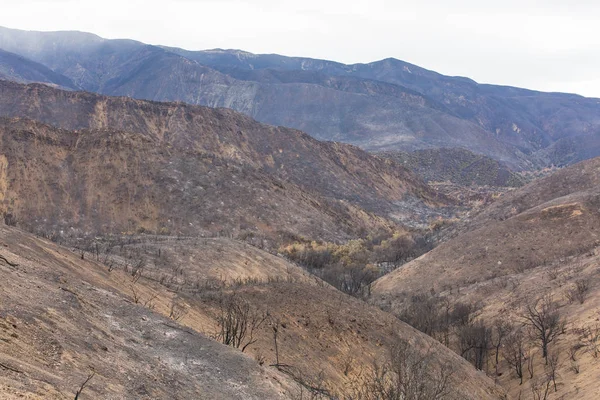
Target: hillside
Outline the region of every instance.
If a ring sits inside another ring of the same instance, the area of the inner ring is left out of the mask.
[[[561,360],[559,371],[561,378],[558,395],[570,398],[592,399],[598,396],[597,388],[588,379],[599,371],[594,362],[596,339],[586,342],[585,334],[598,323],[597,305],[600,294],[600,280],[597,267],[599,260],[600,238],[598,230],[600,223],[600,190],[598,186],[600,159],[596,158],[571,166],[502,196],[499,200],[465,223],[460,234],[426,254],[373,283],[373,301],[400,314],[410,305],[411,296],[429,291],[441,299],[465,302],[476,306],[478,316],[489,323],[497,318],[523,324],[526,307],[544,296],[549,296],[569,324],[555,345]],[[500,378],[515,397],[521,388],[511,375]],[[577,287],[586,289],[580,304],[572,299]],[[567,355],[571,348],[578,345],[579,354],[571,363]],[[581,363],[582,376],[573,371],[574,362]]]
[[[118,233],[145,230],[155,232],[192,234],[225,232],[234,235],[244,230],[257,231],[272,235],[283,232],[330,240],[349,238],[363,231],[395,228],[391,217],[409,224],[427,223],[427,214],[413,215],[404,203],[416,200],[433,213],[447,202],[405,168],[348,145],[319,142],[299,131],[263,125],[233,111],[177,104],[155,103],[124,98],[111,98],[88,93],[63,91],[40,85],[21,85],[4,81],[0,85],[0,116],[12,117],[1,122],[1,152],[10,168],[4,168],[4,212],[13,214],[23,226],[51,232],[74,228],[82,232]]]
[[[600,185],[600,159],[596,158],[557,171],[546,177],[537,180],[528,185],[526,189],[513,192],[504,196],[490,207],[475,215],[468,222],[468,229],[472,229],[494,221],[501,221],[547,202],[576,194],[581,192],[592,191]]]
[[[505,195],[468,221],[463,228],[465,232],[398,270],[380,279],[374,286],[380,293],[411,290],[406,292],[433,289],[439,291],[509,275],[589,252],[600,245],[600,239],[596,231],[600,218],[600,210],[597,206],[600,196],[598,181],[600,166],[600,157],[571,166]],[[423,276],[430,275],[433,270],[440,278],[433,282],[424,281]]]
[[[381,156],[388,158],[416,173],[427,182],[443,182],[447,181],[461,186],[486,186],[509,187],[518,187],[524,185],[524,179],[501,163],[489,157],[458,148],[442,148],[438,149],[419,150],[412,152],[388,152],[380,153]]]
[[[568,94],[544,93],[509,87],[479,84],[467,78],[445,76],[399,60],[388,59],[367,64],[346,65],[329,61],[268,55],[257,55],[235,50],[188,51],[182,49],[151,46],[128,40],[106,40],[94,35],[77,32],[29,32],[1,28],[0,33],[0,48],[18,54],[66,76],[83,89],[110,95],[123,95],[152,100],[183,101],[194,104],[232,108],[263,122],[301,129],[320,139],[348,142],[370,150],[413,150],[446,147],[458,147],[489,156],[515,169],[531,169],[539,166],[566,165],[600,154],[597,138],[600,122],[597,117],[600,106],[597,100]]]
[[[291,378],[329,390],[350,390],[349,384],[376,359],[384,356],[395,335],[407,339],[421,352],[432,346],[436,351],[432,353],[434,365],[452,363],[454,372],[449,392],[463,399],[495,399],[501,395],[490,380],[471,369],[465,362],[428,338],[390,316],[312,279],[304,281],[299,267],[279,261],[262,271],[249,267],[247,272],[242,271],[250,263],[264,264],[271,256],[256,249],[244,254],[237,253],[235,243],[209,240],[203,244],[205,258],[185,265],[185,273],[203,275],[205,270],[199,262],[221,262],[220,271],[226,275],[265,273],[269,280],[243,280],[232,286],[219,286],[218,282],[196,286],[194,280],[169,289],[144,272],[136,279],[132,278],[133,257],[128,267],[120,262],[119,244],[114,250],[113,267],[94,261],[96,254],[74,252],[10,227],[2,227],[0,231],[3,261],[0,266],[6,278],[0,284],[4,297],[0,307],[0,366],[5,372],[0,378],[0,395],[4,398],[61,398],[76,391],[92,370],[96,373],[82,394],[95,398],[117,397],[122,398],[298,398],[303,392]],[[269,311],[269,322],[261,326],[255,334],[258,340],[247,351],[259,364],[235,349],[221,345],[198,332],[214,335],[221,302],[233,295],[247,302],[252,309]],[[166,257],[176,247],[179,255],[195,247],[195,243],[164,238],[156,242],[150,237],[132,240],[123,237],[122,245],[161,249]],[[283,373],[267,365],[275,362],[272,324],[279,327],[279,355]],[[165,265],[161,271],[171,277],[178,272]]]
[[[279,371],[259,366],[255,361],[236,350],[218,343],[132,301],[127,289],[130,279],[121,271],[108,272],[98,264],[80,259],[77,254],[12,228],[0,227],[0,240],[2,247],[0,321],[0,398],[55,399],[73,398],[85,380],[93,373],[93,377],[83,391],[80,398],[155,399],[159,398],[186,399],[192,398],[209,399],[219,398],[278,399],[289,398],[296,385]]]

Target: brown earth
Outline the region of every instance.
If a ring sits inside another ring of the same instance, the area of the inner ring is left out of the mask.
[[[460,398],[479,399],[500,398],[502,392],[487,378],[450,351],[389,315],[341,293],[314,279],[303,280],[304,274],[293,265],[280,262],[272,265],[266,281],[250,280],[230,286],[198,286],[182,284],[176,292],[143,275],[134,283],[129,269],[120,264],[110,272],[106,265],[90,260],[94,255],[71,251],[13,228],[0,228],[0,253],[8,261],[0,263],[5,278],[0,284],[3,299],[0,308],[0,362],[5,373],[0,379],[0,391],[2,398],[61,398],[73,395],[92,369],[97,373],[82,394],[94,398],[261,398],[295,398],[300,391],[288,375],[283,375],[274,368],[261,367],[239,351],[219,344],[198,333],[215,334],[219,297],[234,291],[258,309],[267,311],[279,328],[280,361],[296,377],[310,383],[322,378],[330,390],[342,390],[350,378],[384,355],[393,336],[397,335],[410,341],[417,348],[433,348],[436,362],[450,362],[454,367],[453,386]],[[223,238],[201,244],[207,262],[214,257],[221,259],[223,272],[233,278],[248,264],[253,272],[259,263],[271,260],[271,256],[256,249],[246,253],[237,253],[245,244],[231,245]],[[272,326],[267,324],[258,331],[257,342],[246,351],[267,365],[274,363]],[[173,300],[184,305],[186,312],[178,323],[166,318]],[[201,263],[190,263],[185,267],[192,275],[206,270]],[[161,240],[161,251],[169,251],[170,245]],[[213,245],[223,249],[212,254],[207,249]]]
[[[427,211],[449,203],[406,169],[349,145],[319,142],[299,131],[263,125],[230,110],[106,97],[88,93],[62,91],[42,85],[22,85],[1,81],[0,86],[0,116],[32,118],[60,129],[22,119],[6,119],[0,122],[2,153],[7,161],[4,211],[11,213],[26,227],[53,232],[75,228],[81,233],[116,233],[148,230],[153,232],[193,234],[224,231],[234,234],[243,230],[274,232],[279,231],[332,240],[346,239],[376,228],[390,229],[394,224],[391,217],[409,224],[427,218]],[[415,218],[404,205],[407,200],[420,202],[426,211]]]
[[[428,292],[457,301],[469,302],[482,308],[478,317],[489,322],[500,317],[522,325],[525,306],[545,295],[551,295],[568,321],[566,333],[558,338],[555,349],[560,351],[559,391],[550,398],[563,398],[594,399],[598,397],[596,378],[600,367],[593,355],[594,345],[587,342],[576,357],[582,371],[575,373],[567,351],[572,347],[586,342],[584,330],[594,330],[600,320],[598,305],[600,297],[599,253],[600,245],[600,191],[598,187],[600,159],[593,159],[559,171],[513,192],[507,193],[496,202],[468,221],[462,228],[466,231],[419,258],[376,281],[373,286],[374,302],[397,312],[403,309],[408,298],[415,294]],[[506,368],[500,381],[516,399],[520,395],[530,399],[531,392],[527,385],[521,387]],[[588,287],[587,299],[583,305],[567,301],[567,293],[574,288],[577,282],[585,282]],[[544,368],[538,353],[538,375]]]
[[[286,398],[295,385],[278,371],[261,367],[238,351],[219,344],[138,304],[134,304],[124,292],[127,285],[122,271],[108,272],[98,264],[83,260],[70,251],[11,228],[1,227],[0,232],[0,251],[4,260],[0,266],[3,278],[0,283],[1,300],[0,311],[0,398],[60,399],[71,398],[92,370],[95,374],[80,398],[149,399],[229,398],[238,399]]]

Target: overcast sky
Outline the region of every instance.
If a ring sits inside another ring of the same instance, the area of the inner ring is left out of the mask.
[[[256,0],[252,1],[230,0],[0,0],[0,26],[31,30],[77,30],[91,32],[107,38],[131,38],[148,43],[175,46],[193,50],[213,48],[235,48],[257,53],[270,53],[328,59],[348,63],[367,62],[393,57],[445,74],[467,76],[480,82],[512,85],[548,91],[572,92],[600,98],[600,0],[422,0],[418,1],[348,0]]]

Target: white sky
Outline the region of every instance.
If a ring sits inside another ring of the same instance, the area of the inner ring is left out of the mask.
[[[270,53],[328,59],[347,63],[366,62],[393,57],[445,74],[467,76],[480,82],[510,85],[548,91],[572,92],[600,98],[600,0],[398,0],[394,1],[322,0],[161,0],[0,0],[0,25],[12,28],[35,30],[80,30],[94,33],[107,38],[130,38],[153,44],[162,44],[194,50],[213,48],[235,48],[257,53]]]

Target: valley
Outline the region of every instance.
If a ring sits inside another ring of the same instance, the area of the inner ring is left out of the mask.
[[[477,83],[467,78],[445,76],[396,59],[349,65],[317,59],[254,54],[237,50],[192,51],[77,32],[38,32],[0,28],[0,217],[0,399],[211,399],[378,400],[597,399],[600,345],[600,104],[597,99]]]

